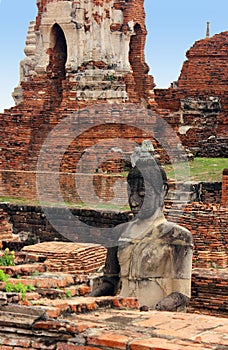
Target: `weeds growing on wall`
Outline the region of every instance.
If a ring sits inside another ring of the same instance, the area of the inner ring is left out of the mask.
[[[22,299],[24,302],[26,294],[26,293],[30,291],[34,291],[35,289],[36,288],[31,285],[24,285],[20,282],[13,284],[10,282],[8,280],[10,276],[4,273],[4,271],[0,269],[0,280],[1,282],[5,282],[4,291],[8,293],[9,293],[13,292],[21,294]]]
[[[0,258],[0,266],[13,266],[15,265],[14,261],[15,257],[15,253],[14,251],[10,251],[9,248],[6,248],[3,254]]]

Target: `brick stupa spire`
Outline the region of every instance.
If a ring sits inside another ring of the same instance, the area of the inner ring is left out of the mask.
[[[21,74],[19,86],[13,93],[16,105],[26,100],[26,104],[35,104],[50,109],[63,107],[65,109],[78,108],[78,105],[89,104],[99,101],[120,102],[135,102],[143,100],[150,104],[153,94],[153,78],[148,75],[149,68],[145,62],[144,51],[146,36],[144,0],[133,0],[126,2],[119,0],[81,0],[76,2],[72,0],[63,1],[55,0],[37,0],[38,12],[35,22],[30,22],[26,43],[25,53],[26,57],[21,63]]]

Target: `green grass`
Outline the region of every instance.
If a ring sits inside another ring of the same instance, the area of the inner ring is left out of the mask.
[[[34,205],[38,206],[40,204],[38,200],[34,200],[25,198],[16,197],[4,196],[0,196],[0,203],[10,203],[20,205],[28,204],[30,205]]]
[[[190,178],[191,181],[204,182],[219,182],[223,179],[222,178],[223,169],[228,168],[228,158],[196,158],[192,161],[189,161],[188,166],[189,166]],[[173,168],[172,165],[165,165],[164,168],[166,172],[169,179],[174,178],[175,178],[175,173]],[[177,167],[181,170],[182,167],[183,169],[187,167],[187,163],[179,163]]]
[[[44,202],[40,203],[39,201],[31,200],[32,199],[22,198],[10,197],[0,196],[0,203],[8,203],[18,205],[25,205],[49,207],[63,207],[82,209],[106,210],[111,210],[124,211],[129,210],[129,205],[121,206],[108,203],[107,204],[103,203],[99,203],[95,204],[91,203],[89,205],[85,203],[79,202],[67,202],[67,201],[62,204],[53,202]]]

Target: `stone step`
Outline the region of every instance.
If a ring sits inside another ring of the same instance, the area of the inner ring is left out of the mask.
[[[33,264],[23,264],[12,266],[0,266],[0,270],[4,271],[4,273],[10,275],[10,276],[14,276],[23,275],[30,276],[35,274],[44,273],[47,269],[46,265],[43,263],[35,263]]]
[[[104,312],[93,311],[88,314],[83,313],[58,319],[52,318],[48,318],[45,312],[41,307],[37,307],[40,313],[32,316],[30,320],[25,324],[26,315],[18,309],[15,318],[22,319],[22,323],[18,320],[13,327],[7,320],[6,310],[5,317],[1,322],[0,343],[4,350],[23,349],[64,350],[89,349],[126,349],[135,350],[144,349],[183,350],[187,349],[192,350],[205,350],[226,349],[228,344],[226,334],[227,334],[228,320],[224,318],[212,317],[203,315],[189,314],[180,314],[168,312],[151,311],[147,312],[141,312],[138,310],[108,309]]]
[[[113,297],[108,296],[106,297],[93,297],[85,296],[87,297],[79,296],[66,299],[59,299],[51,300],[46,298],[42,298],[36,301],[31,302],[34,306],[38,306],[42,309],[47,313],[49,317],[56,318],[62,315],[71,314],[79,314],[88,312],[92,312],[97,310],[108,309],[135,309],[139,310],[139,305],[138,301],[134,298],[122,298],[117,296]]]

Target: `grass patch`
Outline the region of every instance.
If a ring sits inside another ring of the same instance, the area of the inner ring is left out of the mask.
[[[127,204],[123,206],[120,206],[108,203],[96,203],[98,204],[90,203],[89,204],[78,202],[67,202],[67,201],[61,204],[60,203],[50,202],[43,202],[42,204],[38,201],[34,201],[26,198],[22,198],[8,197],[0,196],[0,203],[8,203],[18,205],[42,206],[45,207],[58,207],[56,208],[62,207],[66,207],[70,209],[76,208],[79,209],[84,209],[105,210],[111,210],[124,211],[129,210],[129,206]]]
[[[202,182],[221,182],[222,180],[222,174],[224,169],[228,167],[228,158],[195,158],[194,160],[189,162],[188,164],[190,172],[190,179],[191,181]],[[172,165],[165,165],[164,168],[166,172],[169,179],[171,178],[175,178],[175,174]],[[181,166],[183,169],[186,167],[186,163],[179,163],[178,166],[181,170]]]
[[[33,205],[37,206],[41,204],[39,202],[38,200],[34,200],[25,198],[15,197],[4,196],[0,196],[0,202],[3,203],[10,203],[20,205]]]

